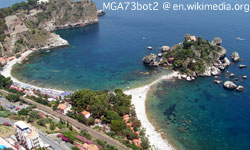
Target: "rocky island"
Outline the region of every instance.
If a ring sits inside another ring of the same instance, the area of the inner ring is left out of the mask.
[[[69,45],[69,43],[58,35],[54,33],[51,33],[51,31],[62,29],[77,27],[82,27],[88,24],[98,23],[97,8],[94,2],[87,0],[81,0],[77,1],[71,0],[45,0],[41,2],[38,0],[29,0],[26,2],[18,3],[13,5],[12,7],[4,8],[0,10],[0,52],[1,56],[8,57],[15,54],[25,52],[23,51],[29,50],[50,49]]]
[[[222,42],[222,39],[217,37],[211,42],[207,40],[204,40],[200,37],[197,38],[188,34],[184,36],[184,41],[171,47],[167,46],[162,46],[161,53],[158,54],[159,60],[157,62],[157,55],[151,54],[143,58],[143,62],[144,64],[156,67],[161,66],[167,66],[174,70],[180,72],[182,75],[178,78],[183,78],[190,81],[194,79],[199,76],[206,76],[217,75],[228,66],[230,65],[230,61],[226,56],[226,49],[221,46]]]

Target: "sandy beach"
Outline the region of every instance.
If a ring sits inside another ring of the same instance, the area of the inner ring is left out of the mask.
[[[22,53],[21,57],[13,59],[13,60],[9,62],[4,66],[2,72],[1,70],[1,74],[5,77],[10,77],[12,79],[13,83],[17,84],[23,87],[29,88],[30,89],[34,89],[42,91],[46,91],[50,93],[56,93],[54,94],[59,95],[63,93],[64,93],[64,91],[53,89],[44,88],[35,86],[27,83],[24,83],[20,81],[11,75],[11,71],[13,67],[16,63],[20,63],[21,62],[34,51],[30,50],[29,50],[27,51],[23,53]]]
[[[147,94],[150,89],[150,87],[156,84],[162,80],[169,80],[173,78],[178,76],[178,72],[174,72],[170,74],[162,77],[144,86],[138,88],[126,90],[124,94],[131,95],[132,95],[132,103],[135,107],[136,113],[139,120],[141,121],[142,125],[146,130],[146,135],[149,139],[150,143],[153,147],[153,149],[158,150],[174,150],[174,149],[167,141],[162,138],[161,134],[156,131],[154,127],[150,122],[147,117],[146,112],[145,101],[146,103]],[[11,71],[13,67],[16,63],[20,63],[22,61],[34,51],[29,50],[29,51],[24,52],[19,58],[16,58],[8,63],[8,64],[4,66],[3,70],[1,72],[2,75],[6,77],[10,77],[13,81],[13,82],[22,86],[22,87],[26,87],[42,91],[47,91],[52,93],[61,94],[65,91],[63,91],[58,90],[54,89],[50,89],[39,87],[26,83],[24,83],[15,78],[11,75]]]
[[[142,126],[146,129],[146,135],[149,139],[150,143],[153,147],[153,149],[158,150],[174,150],[173,146],[172,146],[167,142],[169,141],[164,140],[161,135],[156,131],[154,127],[150,122],[147,117],[146,112],[145,101],[146,103],[147,94],[150,89],[150,87],[156,84],[162,80],[168,80],[173,79],[173,78],[178,76],[178,72],[174,72],[170,74],[162,77],[158,79],[147,85],[137,88],[125,91],[125,94],[130,95],[132,95],[132,103],[135,107],[135,110],[138,118],[141,122]]]

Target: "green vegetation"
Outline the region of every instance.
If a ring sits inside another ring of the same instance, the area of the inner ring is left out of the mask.
[[[80,150],[78,147],[74,146],[70,149],[73,150]]]
[[[0,42],[3,42],[6,36],[4,32],[7,28],[7,26],[5,22],[5,17],[15,13],[20,10],[28,10],[28,11],[32,9],[37,7],[37,0],[28,0],[28,2],[23,2],[14,4],[12,7],[9,7],[0,9]]]
[[[136,150],[141,148],[137,146],[128,142],[128,140],[132,141],[135,139],[142,138],[143,140],[144,148],[149,147],[149,143],[147,139],[141,135],[138,134],[137,131],[140,131],[141,125],[140,121],[137,118],[131,104],[131,96],[126,96],[121,89],[117,89],[113,92],[107,91],[92,91],[87,89],[83,89],[72,94],[70,103],[71,103],[73,111],[67,114],[68,116],[72,117],[85,124],[90,125],[94,124],[94,119],[98,119],[102,121],[102,123],[108,125],[112,132],[107,132],[106,134],[122,142],[128,147]],[[86,118],[80,113],[83,111],[87,111],[91,112],[91,117]],[[128,122],[131,125],[127,125],[123,118],[124,114],[130,116]],[[87,138],[86,135],[81,132],[81,135]],[[129,139],[124,141],[124,138]]]
[[[0,88],[3,89],[9,89],[9,88],[12,84],[13,83],[11,79],[9,78],[5,78],[4,76],[0,75]]]
[[[170,62],[172,65],[173,69],[179,71],[183,73],[190,74],[195,73],[193,72],[200,74],[204,73],[206,65],[212,63],[215,59],[219,58],[218,57],[217,53],[223,49],[219,46],[218,46],[211,44],[208,40],[204,40],[200,37],[197,38],[197,40],[192,40],[190,39],[190,35],[186,35],[184,38],[184,42],[174,46],[172,50],[168,52],[164,52],[163,54],[163,58],[165,61],[165,63],[169,63],[170,58],[174,61]]]
[[[14,114],[9,111],[2,111],[4,110],[0,111],[0,117],[6,118],[10,116],[11,115],[12,115]]]
[[[102,149],[105,150],[117,150],[119,149],[115,147],[108,144],[106,143],[108,142],[104,141],[97,139],[96,141],[98,145],[102,146]]]
[[[11,102],[16,102],[20,100],[20,96],[17,94],[10,94],[6,96],[6,99],[10,101]]]

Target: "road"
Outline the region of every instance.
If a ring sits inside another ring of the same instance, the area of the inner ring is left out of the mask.
[[[128,150],[128,148],[116,140],[100,132],[98,132],[87,126],[81,123],[74,119],[60,113],[52,110],[51,108],[33,101],[29,99],[24,97],[20,97],[20,99],[21,99],[27,103],[31,104],[36,105],[36,108],[43,111],[48,113],[58,118],[60,118],[66,122],[68,121],[69,123],[70,124],[81,130],[85,130],[89,132],[95,139],[99,139],[105,141],[109,144],[113,146],[115,146],[120,150]],[[0,91],[6,94],[9,94],[9,92],[4,90],[0,89]]]
[[[44,144],[48,144],[54,148],[56,150],[68,150],[68,148],[66,148],[57,143],[53,140],[51,139],[45,134],[38,130],[36,131],[38,132],[40,137],[42,140]],[[9,119],[0,117],[0,124],[2,124],[4,122],[9,122],[12,126],[14,125],[14,121]]]

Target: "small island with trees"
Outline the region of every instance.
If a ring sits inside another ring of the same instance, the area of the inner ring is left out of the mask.
[[[162,46],[162,53],[158,54],[159,61],[156,60],[157,56],[155,54],[151,54],[143,58],[143,62],[148,65],[157,67],[158,66],[167,66],[174,70],[179,72],[184,75],[181,77],[189,80],[193,80],[199,76],[206,76],[217,75],[228,66],[230,65],[229,58],[225,57],[226,53],[226,49],[221,46],[222,42],[221,38],[215,38],[212,42],[205,40],[200,37],[197,38],[188,34],[184,36],[184,41],[171,47],[166,46]]]
[[[218,37],[214,38],[211,42],[207,40],[205,40],[201,37],[196,38],[196,37],[189,34],[184,35],[184,41],[171,47],[167,46],[162,46],[161,51],[158,55],[152,53],[149,55],[144,57],[142,61],[146,65],[156,67],[160,66],[161,67],[165,67],[169,68],[174,71],[176,71],[180,74],[176,77],[179,79],[184,79],[188,81],[191,81],[198,77],[203,76],[214,76],[215,80],[213,81],[218,84],[223,82],[220,78],[219,75],[231,64],[230,60],[226,56],[227,52],[225,48],[221,46],[222,42],[222,39]],[[228,89],[235,89],[238,91],[243,91],[244,87],[240,85],[238,86],[231,81],[225,81],[223,86]],[[235,74],[228,71],[227,70],[225,75],[236,81],[244,81],[241,79],[246,79],[247,77],[246,75],[235,78]],[[240,57],[238,52],[232,52],[231,59],[234,64],[240,61]],[[248,66],[240,64],[238,68],[245,68]]]

